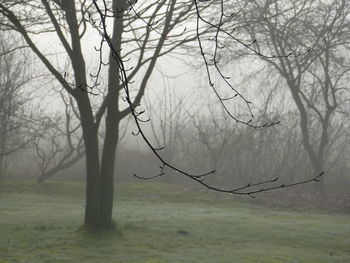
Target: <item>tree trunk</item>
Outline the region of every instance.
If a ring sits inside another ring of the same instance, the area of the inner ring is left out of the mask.
[[[299,111],[300,121],[299,125],[302,133],[302,142],[305,149],[308,155],[311,165],[313,169],[316,174],[320,174],[324,170],[323,161],[323,151],[316,151],[312,145],[310,138],[309,131],[309,123],[306,109],[305,108],[298,92],[298,88],[294,85],[287,79],[287,82],[290,88],[291,93]],[[320,183],[316,185],[316,190],[321,193],[322,196],[325,196],[326,192],[323,178],[322,176]]]
[[[86,69],[80,41],[79,30],[79,26],[77,19],[75,5],[75,1],[66,1],[64,6],[62,6],[66,13],[68,26],[69,26],[71,39],[71,49],[68,53],[70,56],[74,73],[75,83],[77,87],[72,94],[76,100],[79,110],[86,155],[86,202],[84,223],[87,228],[98,229],[103,225],[101,218],[101,185],[100,164],[98,135],[98,127],[95,125],[93,112],[89,97],[86,79]]]
[[[108,86],[108,91],[107,113],[105,122],[106,124],[105,136],[101,161],[101,216],[101,226],[105,229],[109,229],[113,227],[112,217],[114,194],[114,171],[119,132],[119,123],[122,118],[119,112],[119,91],[120,87],[119,72],[119,67],[111,51],[109,59]],[[121,50],[121,42],[123,30],[123,14],[120,14],[118,17],[114,18],[113,25],[112,43],[116,50]],[[127,1],[113,1],[113,10],[120,13],[124,9],[120,6]]]
[[[86,148],[86,197],[85,218],[84,222],[87,227],[95,228],[100,228],[101,224],[100,213],[100,195],[101,197],[100,188],[101,183],[100,178],[99,167],[98,144],[91,142],[85,142]]]
[[[101,226],[100,211],[101,190],[100,185],[101,185],[100,166],[99,157],[98,138],[98,134],[93,121],[92,114],[82,115],[81,120],[83,132],[86,154],[86,197],[85,218],[84,222],[87,227],[95,228],[99,228]]]
[[[106,128],[106,134],[101,163],[101,221],[102,227],[107,229],[113,227],[112,216],[113,205],[114,195],[114,171],[116,156],[116,152],[118,141],[118,130],[119,122],[117,123],[109,121],[107,117],[106,124],[115,126],[114,127]]]

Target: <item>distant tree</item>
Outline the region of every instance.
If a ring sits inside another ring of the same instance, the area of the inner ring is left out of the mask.
[[[30,111],[27,105],[31,98],[23,94],[23,89],[26,84],[33,79],[28,68],[28,63],[26,63],[28,56],[21,46],[16,43],[17,41],[14,37],[9,34],[1,34],[0,37],[0,177],[4,175],[7,171],[9,156],[22,150],[33,140],[35,135],[32,129],[34,127],[31,125],[32,119]],[[19,53],[14,51],[21,51]]]
[[[299,113],[302,142],[315,172],[317,173],[324,170],[329,146],[332,121],[346,94],[347,84],[350,71],[350,66],[348,53],[350,36],[350,22],[349,18],[350,8],[349,2],[344,0],[322,1],[288,1],[275,0],[271,1],[249,1],[244,7],[243,11],[234,18],[235,22],[244,25],[239,29],[239,34],[247,36],[253,40],[250,47],[270,56],[260,56],[261,60],[270,66],[263,72],[273,71],[280,75],[285,81]],[[237,59],[250,57],[245,48],[234,52]]]
[[[279,120],[282,124],[273,126],[268,128],[255,130],[247,126],[236,125],[228,120],[225,113],[216,109],[212,105],[207,107],[212,110],[209,114],[205,114],[193,116],[183,124],[185,128],[181,130],[182,151],[186,153],[187,161],[205,169],[216,169],[216,173],[210,176],[210,180],[211,184],[223,186],[232,184],[247,183],[269,177],[282,177],[291,182],[296,182],[310,172],[309,166],[306,161],[307,155],[302,147],[300,133],[297,129],[297,115],[283,112],[267,111],[263,109],[255,114],[257,119],[263,121],[274,121]],[[257,97],[258,100],[262,98]]]
[[[43,131],[39,136],[37,136],[34,142],[34,146],[40,172],[40,176],[38,178],[38,182],[43,182],[52,176],[66,169],[71,167],[85,156],[85,152],[83,138],[80,129],[79,115],[71,98],[66,98],[61,90],[60,95],[65,108],[65,111],[63,115],[59,114],[54,114],[51,116],[45,116],[41,121],[40,125]]]
[[[170,83],[164,80],[163,85],[164,85],[163,90],[159,91],[150,89],[145,99],[145,108],[150,118],[150,125],[152,136],[159,147],[164,147],[162,153],[165,158],[171,162],[175,161],[180,143],[181,130],[184,129],[184,120],[186,116],[185,111],[191,108],[189,92],[185,95],[180,95],[176,94],[176,90],[174,87],[170,87]]]

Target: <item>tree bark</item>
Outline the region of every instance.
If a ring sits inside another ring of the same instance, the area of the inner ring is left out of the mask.
[[[94,122],[94,117],[92,107],[89,98],[86,82],[86,68],[81,46],[79,34],[79,26],[77,21],[76,10],[74,1],[67,1],[64,10],[66,12],[67,20],[70,32],[72,50],[68,52],[71,58],[74,73],[76,89],[74,89],[74,93],[72,94],[76,99],[80,115],[81,124],[86,154],[86,198],[85,217],[84,222],[86,227],[93,228],[100,228],[102,224],[101,215],[101,190],[100,161],[99,154],[98,129]]]
[[[108,129],[108,132],[106,132],[106,136],[101,163],[101,216],[101,226],[107,229],[113,227],[112,217],[114,196],[114,171],[116,155],[116,151],[118,142],[118,129]],[[118,124],[115,125],[118,127]]]
[[[105,123],[106,127],[101,163],[101,221],[102,227],[107,229],[113,227],[112,217],[114,196],[114,173],[116,154],[119,136],[119,124],[122,117],[119,111],[119,91],[120,87],[119,72],[119,67],[111,51],[109,58],[108,85],[108,92],[107,94],[108,98],[106,111],[107,113]],[[121,42],[123,31],[123,10],[122,6],[124,1],[113,1],[113,10],[117,12],[121,12],[117,18],[114,18],[113,24],[112,43],[116,50],[121,50]]]
[[[100,195],[101,197],[100,186],[101,182],[100,177],[99,166],[98,145],[97,134],[93,131],[89,131],[85,130],[84,134],[84,138],[86,150],[86,197],[85,218],[84,222],[87,227],[95,228],[99,228],[101,226],[100,211]]]

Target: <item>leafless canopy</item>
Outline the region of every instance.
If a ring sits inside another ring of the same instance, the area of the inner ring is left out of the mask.
[[[217,22],[206,9],[201,9],[202,5],[206,5],[208,1],[201,1],[195,0],[194,2],[196,13],[196,37],[199,45],[200,53],[203,58],[206,69],[210,87],[211,87],[229,116],[235,121],[245,124],[254,128],[260,128],[270,126],[277,123],[269,123],[261,125],[251,125],[252,120],[244,121],[237,118],[226,108],[225,103],[237,97],[241,98],[246,103],[247,107],[250,112],[250,101],[246,100],[232,85],[229,80],[222,72],[218,64],[218,51],[223,48],[220,41],[220,35],[228,36],[234,43],[241,45],[253,54],[269,58],[276,57],[275,55],[265,55],[256,50],[253,45],[256,40],[251,43],[247,43],[234,35],[234,28],[229,30],[225,28],[225,25],[236,13],[225,14],[225,1],[214,1],[209,3],[220,7],[219,18]],[[125,61],[120,54],[120,50],[117,50],[110,37],[110,32],[108,32],[108,18],[122,15],[118,12],[113,12],[109,9],[106,0],[98,1],[94,0],[93,4],[99,16],[98,20],[91,22],[102,37],[101,43],[107,43],[118,66],[119,71],[114,74],[118,74],[125,94],[125,100],[128,104],[137,128],[135,135],[141,136],[150,149],[161,163],[159,174],[148,177],[142,177],[135,174],[137,178],[147,180],[164,175],[166,169],[170,169],[195,181],[209,189],[221,192],[243,195],[250,195],[274,189],[290,187],[314,181],[318,181],[323,174],[323,172],[310,179],[290,184],[272,184],[278,182],[279,177],[259,182],[253,182],[246,185],[237,187],[233,189],[225,189],[212,186],[207,183],[205,177],[215,172],[214,170],[203,174],[192,174],[178,168],[163,158],[161,152],[162,148],[155,147],[145,134],[141,124],[148,121],[140,117],[145,113],[137,109],[139,105],[135,104],[130,93],[130,78],[128,74],[128,70],[125,65]],[[216,89],[212,80],[210,67],[213,66],[228,87],[234,92],[233,96],[228,98],[220,96]],[[204,51],[203,35],[212,33],[210,41],[214,41],[214,52],[211,56]],[[133,2],[129,2],[129,6],[126,6],[124,11],[131,12],[137,12],[137,3]],[[147,24],[149,30],[154,30],[153,23],[141,18],[142,21]],[[171,12],[172,8],[176,1],[172,1],[166,6],[167,12]],[[165,33],[159,33],[159,37],[166,41],[170,37]],[[202,32],[200,22],[204,23],[209,29],[204,33]],[[181,33],[174,37],[181,37]],[[292,56],[293,54],[282,55],[285,56]],[[209,18],[204,17],[209,14]],[[298,54],[299,57],[304,54]],[[103,60],[99,63],[103,64]],[[251,113],[253,119],[253,114]]]

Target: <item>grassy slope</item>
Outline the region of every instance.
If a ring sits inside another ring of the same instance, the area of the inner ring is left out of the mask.
[[[31,183],[0,182],[0,262],[107,262],[149,262],[189,263],[260,262],[273,263],[302,262],[309,263],[350,262],[350,216],[315,212],[280,211],[231,200],[212,200],[211,196],[204,192],[197,192],[185,190],[179,187],[153,183],[149,184],[126,184],[119,186],[117,190],[119,194],[114,217],[117,223],[117,230],[112,233],[89,234],[78,230],[83,216],[82,184],[47,184],[42,186]]]

